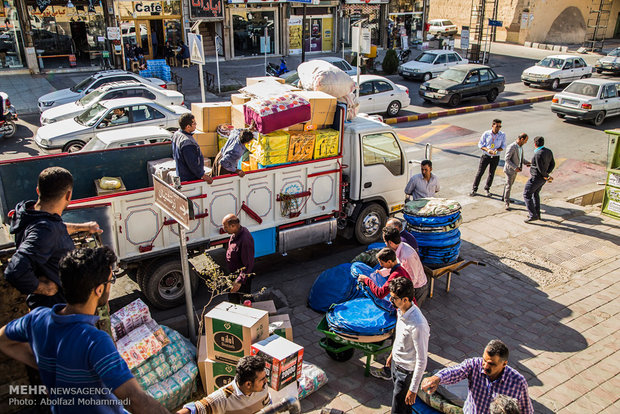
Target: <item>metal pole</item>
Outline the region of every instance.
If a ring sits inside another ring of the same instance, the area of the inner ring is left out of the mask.
[[[356,60],[357,66],[357,80],[356,99],[359,100],[360,79],[360,75],[361,69],[360,71],[361,51],[362,27],[362,23],[364,19],[363,19],[358,22],[359,24],[358,31],[358,35],[357,62]]]
[[[120,7],[116,7],[115,6],[119,6],[118,5],[113,3],[113,6],[116,10],[118,12],[117,23],[119,27],[120,32],[121,52],[122,64],[123,70],[127,71],[126,62],[126,61],[124,49],[124,45],[122,31],[122,21],[120,15]]]
[[[189,274],[188,258],[186,240],[185,228],[179,224],[177,224],[179,234],[180,244],[181,261],[185,296],[189,335],[192,343],[196,343],[196,330],[195,325],[193,304],[190,279]]]
[[[218,40],[219,36],[217,34],[215,37],[216,62],[217,79],[218,83],[218,93],[221,93],[220,74],[219,67],[219,55]],[[204,98],[203,101],[204,103]]]
[[[264,29],[263,45],[264,49],[264,62],[265,72],[265,76],[267,76],[267,35],[268,31],[266,26]]]
[[[484,49],[483,56],[482,64],[486,64],[487,52],[487,46],[490,45],[489,40],[489,33],[490,25],[487,25],[487,29],[486,42]]]
[[[302,50],[301,63],[305,62],[305,48],[306,28],[306,5],[304,2],[303,7],[302,28]]]

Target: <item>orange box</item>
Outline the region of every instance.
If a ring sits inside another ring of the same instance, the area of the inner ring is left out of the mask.
[[[289,162],[298,162],[312,160],[314,151],[315,139],[315,131],[290,131],[289,150],[287,160]]]

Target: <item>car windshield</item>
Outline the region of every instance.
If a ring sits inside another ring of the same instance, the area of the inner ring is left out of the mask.
[[[608,56],[612,56],[617,57],[615,56],[620,56],[620,48],[617,48],[615,49],[608,54]]]
[[[572,82],[563,92],[568,92],[576,94],[581,95],[592,97],[598,97],[599,85],[593,85],[588,83],[580,82]]]
[[[84,152],[89,151],[102,150],[106,148],[106,144],[98,138],[96,136],[95,138],[90,140],[89,142],[85,144],[81,151]]]
[[[81,92],[95,80],[92,76],[83,80],[69,89],[73,92],[79,93]]]
[[[93,126],[108,109],[100,104],[97,104],[90,108],[80,115],[74,118],[77,123],[87,126]]]
[[[433,63],[435,59],[437,56],[436,54],[428,53],[424,53],[413,60],[423,63]]]
[[[444,20],[443,23],[444,26],[453,25],[453,23],[449,20]]]
[[[546,58],[535,64],[538,66],[551,68],[560,69],[563,67],[564,61],[563,59],[555,58]]]
[[[456,69],[451,68],[439,75],[439,78],[446,80],[448,80],[459,83],[462,83],[465,78],[467,71],[464,71]]]
[[[84,106],[88,106],[89,104],[93,102],[104,93],[107,91],[97,89],[89,93],[79,100],[77,101],[78,105]]]

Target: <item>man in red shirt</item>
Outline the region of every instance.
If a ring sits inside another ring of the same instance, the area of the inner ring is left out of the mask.
[[[395,252],[389,248],[386,247],[379,251],[376,256],[382,268],[379,272],[381,274],[386,274],[385,270],[389,271],[389,277],[383,286],[378,287],[373,280],[366,276],[362,275],[358,277],[358,281],[368,286],[372,293],[380,299],[386,297],[389,293],[389,284],[390,280],[400,277],[404,277],[411,280],[410,276],[404,268],[398,263]]]
[[[254,246],[254,240],[249,230],[241,225],[238,217],[232,213],[223,218],[223,228],[227,233],[231,235],[226,253],[226,261],[228,266],[228,270],[232,273],[239,271],[239,273],[229,294],[229,301],[233,303],[241,303],[242,296],[251,292],[251,277],[253,272],[255,251]]]

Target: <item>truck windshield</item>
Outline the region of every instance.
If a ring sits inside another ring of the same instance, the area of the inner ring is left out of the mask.
[[[362,139],[362,146],[364,166],[368,166],[382,164],[395,176],[399,176],[403,173],[401,152],[394,136],[390,133],[385,133],[365,135]]]
[[[423,54],[419,56],[414,60],[423,63],[433,63],[435,59],[437,56],[436,54],[428,53],[423,53]]]
[[[93,102],[105,92],[107,92],[102,90],[96,89],[77,101],[78,105],[84,106],[88,106],[89,104]]]
[[[87,126],[93,126],[108,109],[99,104],[95,104],[94,106],[85,111],[85,112],[74,118],[77,123]]]

